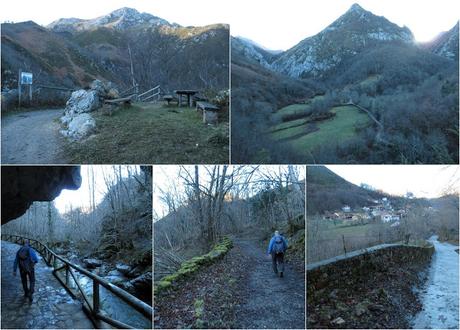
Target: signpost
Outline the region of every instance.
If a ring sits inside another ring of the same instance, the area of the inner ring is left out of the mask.
[[[24,72],[21,70],[19,70],[18,85],[18,107],[22,106],[21,105],[22,85],[24,85],[28,86],[28,90],[29,100],[30,104],[32,101],[32,90],[33,74],[29,72]]]

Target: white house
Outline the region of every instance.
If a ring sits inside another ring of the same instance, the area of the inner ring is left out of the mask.
[[[351,212],[351,208],[347,205],[343,207],[342,206],[342,211],[347,213],[350,212]]]
[[[381,211],[376,209],[374,209],[371,213],[373,217],[377,217],[381,215]]]
[[[382,214],[381,216],[381,220],[384,222],[388,222],[392,221],[392,215],[388,214]]]

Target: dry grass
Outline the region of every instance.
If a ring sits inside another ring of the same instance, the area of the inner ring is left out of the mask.
[[[110,163],[133,164],[172,164],[229,163],[228,123],[221,123],[216,126],[203,125],[201,116],[193,109],[185,108],[170,107],[158,104],[137,104],[132,106],[122,107],[116,110],[112,116],[103,115],[102,111],[95,113],[94,116],[97,123],[97,134],[82,142],[76,143],[69,142],[66,147],[65,157],[73,163],[90,163],[103,164]]]

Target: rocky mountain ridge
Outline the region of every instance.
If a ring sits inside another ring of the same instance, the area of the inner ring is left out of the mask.
[[[433,53],[450,59],[458,61],[459,55],[459,22],[452,28],[448,31],[442,33],[432,41],[421,46]]]
[[[135,9],[126,7],[123,7],[103,16],[92,19],[64,18],[59,19],[47,25],[47,28],[57,32],[69,32],[73,33],[78,31],[93,30],[101,27],[112,28],[118,30],[125,30],[136,26],[155,27],[162,26],[179,27],[179,24],[172,24],[163,19],[147,13],[141,13]]]
[[[183,27],[147,13],[142,13],[130,8],[122,8],[100,17],[87,20],[75,18],[65,18],[57,20],[46,27],[41,26],[31,21],[19,23],[6,23],[1,25],[2,55],[2,89],[14,89],[17,85],[17,73],[19,69],[34,73],[34,84],[55,86],[78,89],[87,87],[96,79],[106,82],[112,82],[121,90],[131,87],[133,81],[131,66],[134,70],[134,79],[142,92],[160,83],[165,92],[174,89],[186,88],[219,90],[228,88],[229,25],[222,24],[193,27]]]
[[[274,54],[269,52],[261,47],[240,37],[232,38],[232,50],[244,56],[252,62],[256,62],[267,69],[296,78],[320,78],[354,56],[366,51],[386,44],[399,45],[403,47],[420,47],[416,43],[413,35],[409,28],[398,26],[382,16],[378,16],[364,9],[358,4],[353,4],[350,9],[319,33],[303,40],[291,48],[283,52]],[[452,59],[458,58],[458,22],[455,27],[441,36],[424,48],[435,54]]]

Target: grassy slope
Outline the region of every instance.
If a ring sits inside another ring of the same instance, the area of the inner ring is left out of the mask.
[[[346,106],[340,106],[332,109],[331,111],[337,113],[334,118],[317,123],[319,130],[305,135],[289,142],[294,148],[300,152],[304,152],[309,151],[318,146],[327,143],[339,143],[352,137],[355,135],[355,127],[368,124],[370,121],[366,114],[363,113],[354,107]],[[272,133],[275,139],[287,138],[300,133],[306,128],[302,126],[298,126],[288,129]]]
[[[66,145],[66,157],[73,163],[127,163],[142,164],[183,163],[227,163],[229,154],[228,139],[228,123],[221,123],[215,127],[203,125],[201,116],[194,109],[186,108],[169,107],[157,104],[137,104],[133,106],[118,108],[112,116],[107,116],[100,112],[94,114],[97,124],[97,134],[81,143],[76,142]]]

